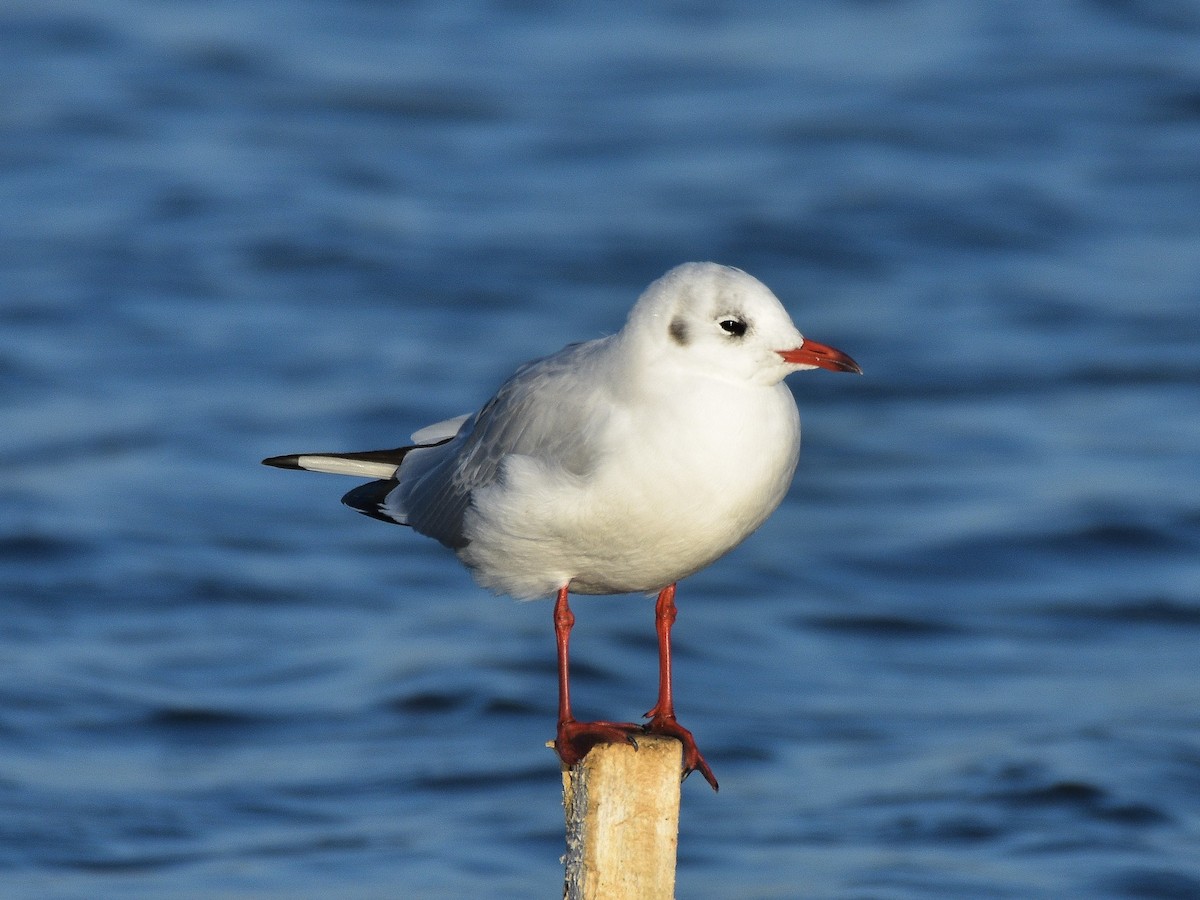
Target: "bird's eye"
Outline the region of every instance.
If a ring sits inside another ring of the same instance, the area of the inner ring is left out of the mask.
[[[740,337],[746,333],[747,329],[747,325],[745,321],[735,318],[728,318],[720,321],[719,324],[722,329],[733,336]]]

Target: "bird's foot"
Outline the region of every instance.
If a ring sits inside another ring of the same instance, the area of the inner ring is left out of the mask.
[[[673,737],[683,744],[683,763],[682,778],[686,779],[692,771],[699,771],[715,792],[719,790],[718,783],[711,769],[700,752],[691,732],[679,724],[673,715],[661,715],[655,709],[646,714],[652,718],[643,727],[644,733]]]
[[[560,758],[566,765],[573,766],[580,762],[593,747],[601,743],[619,743],[628,742],[637,748],[636,736],[645,733],[644,726],[634,723],[620,723],[603,721],[581,722],[573,719],[559,723],[554,747]]]

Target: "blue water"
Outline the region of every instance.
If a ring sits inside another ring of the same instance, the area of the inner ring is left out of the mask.
[[[558,766],[550,750],[555,698],[550,606],[487,596],[437,544],[341,508],[345,480],[262,468],[260,457],[289,451],[392,446],[429,421],[475,408],[519,361],[616,329],[641,287],[678,261],[710,258],[745,268],[774,288],[804,332],[853,354],[865,378],[806,372],[791,379],[806,423],[801,467],[787,502],[748,544],[680,587],[677,705],[722,782],[718,796],[697,778],[684,785],[680,898],[1200,898],[1200,7],[1183,0],[881,2],[602,4],[443,2],[7,2],[0,12],[0,661],[0,896],[15,898],[553,897],[562,889]],[[636,718],[654,699],[652,605],[639,597],[577,601],[576,697],[581,714]]]

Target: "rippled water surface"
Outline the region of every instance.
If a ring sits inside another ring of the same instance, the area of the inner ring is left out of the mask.
[[[697,778],[685,784],[678,895],[690,898],[1195,898],[1200,885],[1200,10],[1188,2],[882,2],[617,4],[293,2],[8,2],[0,12],[0,410],[0,660],[0,894],[16,898],[551,897],[561,890],[558,764],[549,750],[555,699],[550,607],[486,595],[437,544],[341,508],[345,480],[261,468],[261,456],[299,450],[394,446],[426,422],[475,408],[519,361],[616,329],[641,287],[678,261],[713,258],[751,271],[777,291],[804,332],[854,354],[866,378],[805,373],[790,379],[805,418],[805,451],[788,501],[750,542],[680,587],[676,700],[723,784],[716,796]],[[636,718],[654,694],[652,605],[638,597],[578,600],[576,698],[583,715]]]

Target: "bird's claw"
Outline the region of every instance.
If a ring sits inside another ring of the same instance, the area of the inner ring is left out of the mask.
[[[679,724],[673,716],[658,715],[652,711],[652,719],[644,725],[601,721],[587,722],[569,721],[559,723],[554,747],[560,758],[568,766],[574,766],[580,762],[596,744],[629,742],[637,750],[637,735],[651,734],[674,738],[682,744],[682,779],[686,779],[693,771],[699,771],[715,792],[720,788],[710,767],[699,750],[691,732]]]
[[[682,779],[686,779],[693,771],[699,771],[715,792],[719,790],[719,785],[710,767],[699,750],[691,732],[679,724],[673,716],[659,715],[652,710],[650,721],[643,726],[646,733],[672,737],[680,741],[683,746],[683,762]]]
[[[603,721],[581,722],[572,720],[559,723],[554,747],[560,758],[567,766],[573,766],[580,762],[593,747],[601,743],[618,743],[627,742],[637,749],[636,735],[645,733],[644,726],[634,723],[619,723]]]

